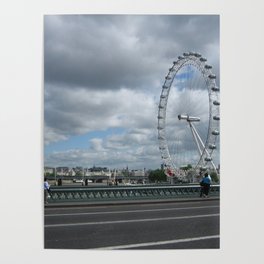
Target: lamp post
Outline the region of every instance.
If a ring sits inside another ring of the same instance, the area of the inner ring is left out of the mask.
[[[54,169],[55,182],[55,187],[57,185],[56,174],[56,166]]]

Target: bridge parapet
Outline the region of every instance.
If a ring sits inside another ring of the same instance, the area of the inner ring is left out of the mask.
[[[200,186],[196,185],[180,186],[176,185],[172,186],[170,185],[168,186],[132,186],[110,187],[96,187],[88,188],[90,187],[70,188],[51,188],[50,195],[48,202],[51,203],[76,202],[85,202],[108,201],[122,200],[155,199],[162,199],[185,198],[198,198],[200,193]],[[210,191],[210,197],[220,197],[220,185],[212,185]]]

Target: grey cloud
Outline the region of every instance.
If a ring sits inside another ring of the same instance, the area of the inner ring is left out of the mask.
[[[173,62],[182,52],[194,50],[203,54],[213,66],[214,71],[219,77],[219,16],[151,15],[73,15],[55,16],[45,16],[44,25],[44,77],[45,99],[45,137],[47,143],[64,140],[73,135],[83,134],[95,130],[105,130],[110,127],[124,127],[126,132],[122,135],[107,138],[103,141],[97,140],[91,141],[92,148],[88,150],[75,150],[50,154],[45,159],[45,163],[69,164],[73,163],[77,165],[88,160],[94,162],[101,160],[99,165],[109,165],[121,164],[133,160],[134,164],[139,167],[145,162],[146,166],[153,164],[159,165],[160,161],[157,138],[157,104],[164,78]]]
[[[154,15],[144,16],[126,16],[118,15],[109,16],[94,15],[90,16],[45,16],[45,82],[71,86],[106,89],[118,89],[123,86],[141,88],[146,82],[150,86],[165,73],[162,69],[177,56],[184,51],[195,49],[207,55],[207,45],[211,43],[218,46],[219,33],[216,29],[219,22],[217,16],[158,16]]]
[[[86,24],[73,24],[68,22],[69,16],[64,17],[60,17],[60,21],[63,26],[60,25],[59,29],[60,33],[57,35],[52,33],[53,27],[47,22],[47,28],[45,28],[45,66],[45,82],[50,83],[63,84],[93,88],[99,88],[110,89],[119,88],[122,86],[139,86],[143,81],[150,80],[149,75],[152,75],[155,70],[156,66],[152,58],[144,55],[138,47],[137,38],[128,34],[125,30],[113,24],[109,25],[109,21],[104,25],[100,23],[96,23],[90,19],[84,20]],[[95,22],[100,21],[103,16],[98,16]],[[45,18],[48,22],[49,17]]]

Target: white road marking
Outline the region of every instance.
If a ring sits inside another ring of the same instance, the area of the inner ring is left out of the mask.
[[[46,228],[59,227],[69,227],[91,225],[97,225],[112,224],[131,223],[152,221],[159,221],[172,220],[189,219],[194,218],[213,217],[221,215],[219,214],[206,214],[208,215],[203,215],[187,216],[175,217],[157,218],[138,219],[132,220],[124,220],[110,221],[92,222],[74,223],[56,224],[51,224],[45,225]]]
[[[53,214],[49,214],[45,215],[45,217],[49,217],[68,216],[73,216],[90,215],[109,214],[113,214],[132,213],[136,213],[153,212],[164,211],[183,210],[199,209],[210,208],[219,208],[219,206],[197,206],[195,207],[185,207],[179,208],[181,207],[173,208],[165,208],[155,209],[137,210],[133,210],[119,211],[115,211],[97,212],[77,213],[71,213]]]
[[[67,208],[68,207],[60,208],[51,208],[53,207],[48,208],[44,208],[45,211],[49,211],[62,210],[60,211],[67,210],[76,210],[85,209],[85,206],[77,206],[79,207],[73,206],[75,207],[71,207]],[[154,203],[136,204],[128,204],[129,206],[133,205],[132,206],[142,207],[149,206],[147,207],[154,206],[160,206],[164,204],[165,203],[162,202],[158,203]],[[115,208],[125,206],[127,206],[127,204],[118,204],[116,205],[110,205],[104,206],[100,205],[91,207],[87,206],[90,208],[111,208],[111,207]],[[203,201],[194,201],[192,203],[198,204],[202,204],[205,202]],[[190,202],[181,202],[181,205],[186,204],[190,204]],[[172,202],[171,204],[173,204]]]
[[[53,208],[44,208],[45,211],[56,211],[61,210],[59,211],[72,210],[82,210],[87,208],[84,206],[73,206],[75,207],[71,207],[55,208],[57,207]],[[99,208],[109,208],[109,206],[92,206],[94,207],[89,207],[92,208],[97,209],[97,208],[101,209]]]
[[[173,240],[161,241],[154,242],[140,243],[136,244],[122,245],[106,247],[97,248],[93,248],[91,249],[102,250],[109,250],[122,249],[126,249],[140,247],[154,246],[159,245],[163,245],[180,243],[197,241],[204,240],[219,238],[221,236],[217,235],[211,235],[213,236],[208,236],[191,238],[177,239]]]

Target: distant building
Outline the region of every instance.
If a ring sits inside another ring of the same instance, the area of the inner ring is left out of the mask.
[[[106,176],[111,177],[111,173],[109,169],[106,167],[97,167],[93,166],[93,167],[87,170],[86,169],[85,175],[88,176]]]
[[[70,168],[68,167],[56,167],[56,175],[59,176],[68,176],[69,174],[69,172]]]
[[[83,167],[78,166],[74,168],[72,168],[72,172],[73,171],[72,173],[75,174],[72,176],[83,176],[84,175],[84,171]]]
[[[54,174],[55,170],[55,168],[49,167],[44,167],[44,175],[49,174]]]
[[[74,171],[75,170],[71,168],[71,170],[70,168],[67,176],[76,176],[76,172]]]
[[[132,170],[130,174],[132,176],[136,176],[134,177],[139,176],[141,176],[139,177],[145,176],[145,170],[144,169],[142,170]]]

